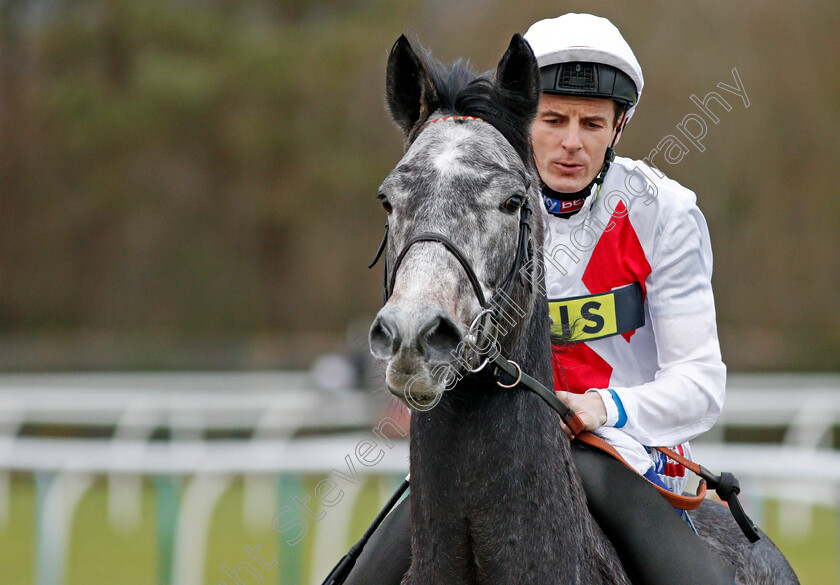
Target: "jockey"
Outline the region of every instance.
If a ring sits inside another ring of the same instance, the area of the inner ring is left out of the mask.
[[[686,483],[685,469],[661,460],[661,454],[645,446],[673,446],[690,458],[688,440],[709,429],[716,421],[723,405],[726,370],[720,356],[711,283],[712,255],[706,223],[691,192],[646,163],[614,156],[613,150],[638,103],[643,87],[642,70],[617,28],[606,19],[585,14],[570,14],[537,22],[525,33],[540,66],[544,93],[532,129],[535,159],[543,185],[544,213],[547,227],[544,248],[546,288],[555,337],[555,390],[583,419],[587,428],[609,441],[638,472],[680,494]]]
[[[543,93],[531,130],[536,164],[541,178],[546,230],[544,247],[545,283],[553,325],[555,392],[584,420],[586,427],[610,443],[639,474],[679,495],[688,480],[683,466],[669,460],[649,446],[670,446],[690,459],[688,440],[711,428],[721,413],[725,390],[726,369],[720,356],[711,283],[712,253],[705,219],[696,205],[696,195],[667,177],[652,164],[614,156],[614,150],[639,101],[644,83],[640,64],[619,31],[609,20],[587,14],[569,14],[535,23],[525,34],[540,67]],[[581,473],[592,509],[593,493],[585,471]]]

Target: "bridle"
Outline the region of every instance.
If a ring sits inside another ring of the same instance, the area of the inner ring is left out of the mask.
[[[482,289],[481,284],[468,258],[452,240],[443,234],[432,232],[422,232],[410,237],[397,256],[389,273],[389,263],[386,250],[389,231],[389,225],[386,221],[385,232],[375,256],[368,267],[372,269],[384,252],[386,257],[383,273],[383,304],[387,302],[393,292],[398,271],[409,250],[416,244],[422,242],[435,242],[441,244],[458,262],[465,272],[477,299],[481,309],[473,321],[465,338],[465,347],[473,352],[462,356],[465,363],[469,363],[472,355],[499,355],[496,324],[499,323],[513,302],[511,293],[516,283],[529,288],[529,292],[533,292],[533,279],[524,276],[525,268],[533,266],[534,248],[533,250],[531,219],[533,211],[526,194],[523,204],[519,208],[519,228],[516,250],[512,266],[502,282],[488,302]],[[480,119],[470,116],[448,116],[431,120],[424,127],[424,131],[430,124],[453,120],[472,120],[487,123]],[[469,373],[477,373],[493,360],[487,357],[476,365],[469,368]]]

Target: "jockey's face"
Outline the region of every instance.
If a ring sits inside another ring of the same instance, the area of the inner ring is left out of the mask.
[[[616,104],[610,99],[578,97],[549,94],[542,94],[540,101],[537,116],[531,128],[536,163],[542,180],[551,188],[559,192],[573,193],[581,190],[594,179],[602,167],[606,150],[612,141],[616,120]]]

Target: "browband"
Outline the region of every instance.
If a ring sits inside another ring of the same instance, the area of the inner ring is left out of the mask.
[[[446,116],[437,118],[428,122],[424,125],[424,129],[430,125],[436,123],[444,121],[472,121],[487,122],[480,118],[473,116],[462,116]]]

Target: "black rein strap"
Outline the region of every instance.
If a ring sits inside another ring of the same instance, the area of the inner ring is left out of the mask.
[[[522,385],[542,398],[551,408],[557,412],[563,422],[568,426],[572,427],[571,422],[575,415],[574,411],[559,399],[556,394],[532,377],[522,372],[517,363],[509,361],[499,354],[492,361],[495,367],[494,373],[498,384],[504,388],[510,388]],[[739,501],[740,486],[738,481],[731,472],[724,472],[718,476],[699,464],[699,476],[713,489],[721,500],[726,502],[733,517],[747,539],[752,543],[760,539],[757,527],[747,515]],[[579,431],[572,428],[573,434],[577,435]]]
[[[718,497],[724,502],[726,502],[732,515],[739,527],[750,542],[753,543],[760,539],[757,527],[747,515],[742,506],[738,498],[740,491],[740,485],[738,480],[731,472],[722,472],[720,476],[716,476],[704,467],[700,466],[701,472],[701,477],[706,480],[710,488],[714,489]]]
[[[409,478],[406,477],[382,509],[357,543],[353,545],[345,556],[338,562],[321,585],[340,585],[344,582],[354,566],[364,547],[373,534],[388,514],[394,507],[405,492],[409,486]]]
[[[514,387],[522,385],[536,394],[557,413],[565,424],[569,425],[575,414],[574,410],[561,401],[556,394],[531,376],[523,372],[519,365],[504,358],[500,353],[491,362],[495,367],[494,372],[497,383],[503,387]]]

